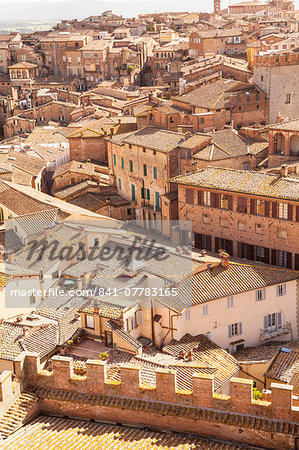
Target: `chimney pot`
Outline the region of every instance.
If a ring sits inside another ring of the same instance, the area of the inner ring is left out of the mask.
[[[12,262],[13,264],[14,258],[14,253],[11,249],[8,253],[7,258],[7,262],[11,264]]]
[[[46,227],[45,229],[44,227],[44,237],[47,239],[51,238],[50,237],[51,229],[50,227]]]
[[[220,250],[219,253],[220,259],[220,263],[224,268],[228,268],[229,266],[229,254],[223,250]]]

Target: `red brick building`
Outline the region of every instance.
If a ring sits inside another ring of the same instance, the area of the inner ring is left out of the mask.
[[[192,221],[195,248],[204,248],[214,253],[223,248],[230,254],[237,257],[295,269],[299,269],[299,247],[298,243],[299,223],[299,185],[296,179],[282,177],[281,174],[274,174],[226,169],[210,167],[190,174],[174,177],[171,182],[176,184],[178,189],[178,219]]]

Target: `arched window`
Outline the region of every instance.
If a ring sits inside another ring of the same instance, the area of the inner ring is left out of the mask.
[[[171,122],[169,123],[174,123],[174,118],[171,116],[169,120]]]
[[[292,135],[290,141],[290,154],[294,156],[299,156],[299,135]]]

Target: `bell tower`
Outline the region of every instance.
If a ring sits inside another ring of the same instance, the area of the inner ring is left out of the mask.
[[[221,9],[221,0],[214,0],[214,14],[218,14]]]

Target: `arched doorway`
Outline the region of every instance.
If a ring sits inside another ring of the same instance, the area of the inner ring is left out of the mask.
[[[274,137],[274,153],[277,154],[284,154],[285,148],[285,140],[283,134],[279,133],[276,133]]]
[[[290,154],[294,156],[299,156],[299,135],[292,135],[290,141]]]

